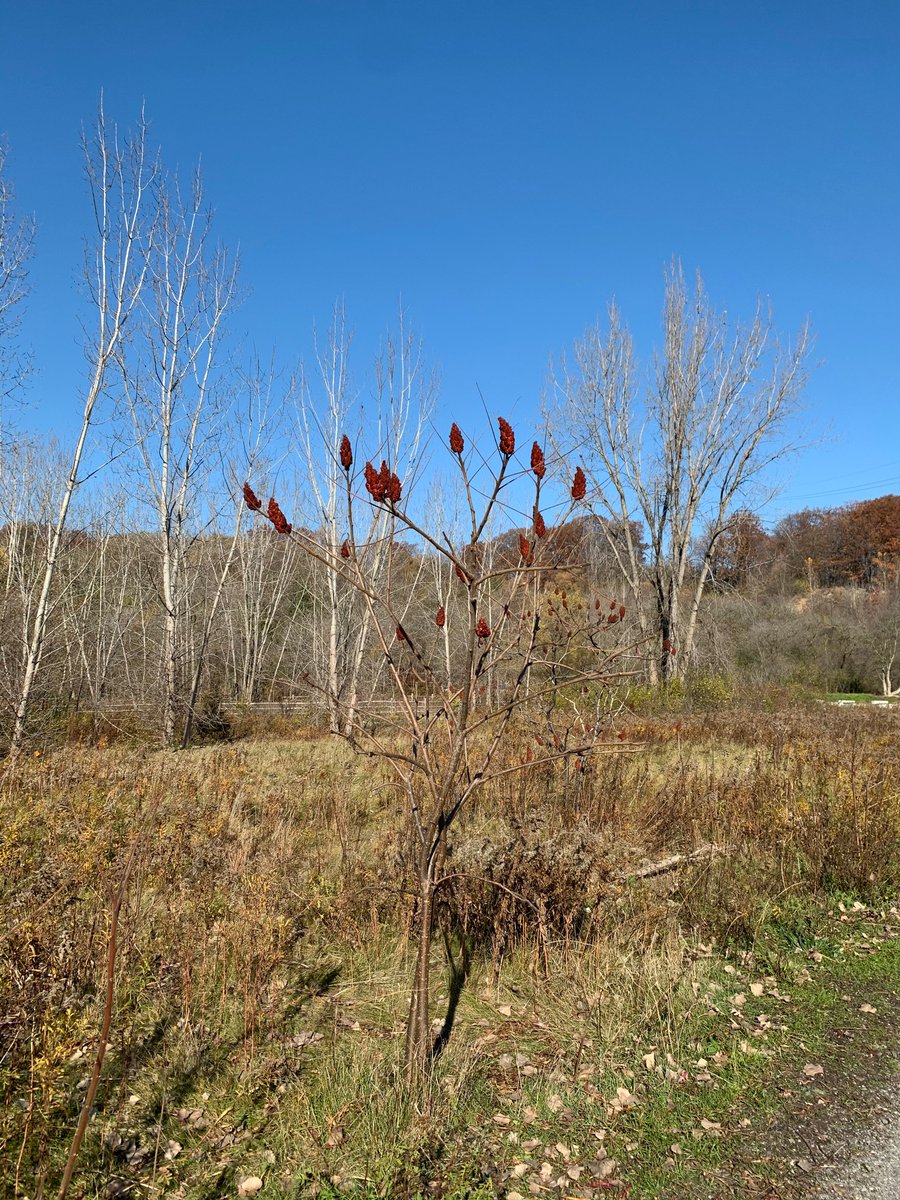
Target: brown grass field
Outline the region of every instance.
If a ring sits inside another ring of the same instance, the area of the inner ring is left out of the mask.
[[[8,767],[0,791],[0,1197],[55,1196],[92,1072],[104,1004],[112,900],[125,879],[113,976],[110,1042],[69,1194],[77,1197],[176,1196],[191,1200],[260,1192],[263,1197],[370,1196],[664,1195],[664,1170],[681,1179],[682,1159],[719,1153],[713,1138],[690,1138],[703,1103],[721,1125],[762,1066],[785,980],[801,989],[820,961],[841,952],[830,922],[842,911],[885,913],[900,890],[900,718],[896,713],[811,706],[767,711],[727,704],[711,711],[628,718],[622,734],[637,750],[603,752],[580,774],[561,764],[505,778],[483,792],[457,826],[433,957],[436,1030],[450,1010],[452,1028],[425,1093],[409,1094],[399,1070],[410,975],[410,836],[403,805],[384,769],[314,731],[289,726],[181,753],[165,753],[133,741],[57,745]],[[696,852],[654,876],[644,868]],[[747,979],[746,1004],[726,1000]]]

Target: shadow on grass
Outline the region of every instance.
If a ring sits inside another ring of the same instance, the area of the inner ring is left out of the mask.
[[[455,960],[449,937],[445,931],[444,940],[450,973],[448,1004],[443,1024],[432,1045],[432,1059],[437,1060],[445,1049],[451,1036],[461,995],[470,970],[470,954],[467,939],[462,939],[459,962]]]

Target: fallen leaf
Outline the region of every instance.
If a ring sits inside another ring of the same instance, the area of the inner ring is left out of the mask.
[[[818,1064],[807,1063],[803,1068],[803,1074],[810,1078],[822,1075],[824,1072],[824,1068]]]
[[[860,1006],[859,1010],[861,1013],[874,1014],[878,1012],[877,1008],[867,1003],[865,1003]]]
[[[249,1176],[240,1182],[238,1189],[238,1195],[242,1197],[254,1196],[260,1191],[263,1186],[263,1180],[257,1176]]]

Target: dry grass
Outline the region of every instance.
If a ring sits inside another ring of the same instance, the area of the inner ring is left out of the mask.
[[[450,975],[443,1002],[456,1004],[454,1029],[426,1097],[413,1104],[399,1082],[399,1045],[410,974],[407,940],[407,836],[402,801],[377,766],[355,760],[340,743],[304,736],[209,747],[174,756],[123,743],[101,748],[72,745],[18,764],[0,793],[0,874],[5,927],[0,939],[0,1195],[23,1197],[56,1187],[79,1108],[97,1029],[110,902],[132,847],[138,848],[123,915],[113,1036],[73,1195],[232,1195],[244,1175],[261,1175],[268,1195],[321,1195],[352,1189],[379,1195],[495,1195],[502,1173],[489,1116],[526,1081],[530,1103],[539,1106],[569,1079],[612,1078],[646,1041],[675,1052],[707,990],[710,944],[751,948],[774,915],[789,927],[796,897],[808,903],[834,889],[866,897],[900,888],[900,741],[894,713],[818,709],[761,714],[728,709],[701,717],[644,721],[626,733],[647,743],[642,754],[600,756],[584,773],[557,766],[508,777],[484,793],[459,827],[441,912],[449,948],[468,975],[456,999]],[[723,849],[709,860],[645,883],[628,884],[627,873],[646,862],[708,843]]]

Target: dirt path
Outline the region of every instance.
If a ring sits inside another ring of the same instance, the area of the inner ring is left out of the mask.
[[[900,1196],[900,1084],[871,1104],[867,1128],[860,1123],[847,1145],[822,1146],[823,1162],[817,1173],[820,1183],[818,1196],[823,1200],[898,1200]]]
[[[824,1073],[804,1085],[784,1091],[785,1109],[763,1136],[758,1161],[767,1162],[772,1186],[766,1197],[783,1200],[900,1200],[900,1072],[897,1053],[900,1046],[900,1004],[892,988],[877,989],[878,1011],[861,1018],[854,1012],[863,996],[872,998],[872,986],[852,997],[847,995],[849,1024],[830,1030],[831,1053],[823,1057]]]

